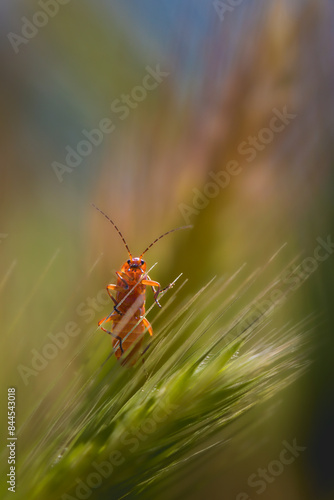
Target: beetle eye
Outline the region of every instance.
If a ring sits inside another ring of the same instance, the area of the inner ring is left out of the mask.
[[[128,260],[127,261],[128,265],[132,264],[131,263],[130,259]]]
[[[144,260],[141,260],[141,265],[144,265],[145,261],[144,263]]]

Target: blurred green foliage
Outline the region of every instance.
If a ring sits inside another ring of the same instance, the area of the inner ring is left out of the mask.
[[[2,22],[0,99],[2,110],[0,142],[1,146],[0,283],[2,330],[0,371],[4,395],[9,385],[17,388],[17,427],[20,431],[18,453],[19,469],[39,441],[48,438],[47,429],[61,408],[66,423],[66,410],[61,404],[79,392],[84,377],[88,380],[110,351],[110,339],[97,329],[97,321],[110,311],[101,290],[114,279],[114,273],[127,257],[116,231],[89,205],[94,202],[117,222],[133,252],[140,252],[158,235],[185,222],[180,207],[182,203],[195,210],[190,217],[194,230],[169,236],[146,254],[149,265],[159,262],[150,276],[165,285],[182,272],[187,281],[163,317],[153,309],[149,317],[158,330],[177,309],[215,276],[223,281],[245,263],[248,275],[265,266],[271,256],[285,244],[269,271],[263,273],[238,303],[240,311],[249,306],[286,267],[293,273],[296,266],[314,254],[318,238],[333,234],[333,108],[332,85],[333,7],[330,1],[245,1],[226,13],[222,21],[211,2],[198,1],[87,2],[69,1],[15,53],[7,34],[21,32],[25,17],[32,21],[41,4],[33,0],[5,1],[0,4]],[[283,441],[291,436],[308,446],[305,456],[282,475],[261,498],[326,499],[331,495],[329,440],[332,384],[334,258],[331,254],[312,271],[304,273],[296,290],[271,322],[279,332],[285,324],[295,325],[311,316],[316,322],[310,339],[312,366],[306,375],[277,398],[275,413],[258,428],[250,426],[243,443],[234,445],[239,457],[238,465],[226,464],[229,451],[221,450],[209,456],[199,469],[192,467],[168,484],[172,497],[190,497],[191,485],[198,489],[191,498],[220,497],[223,486],[226,498],[235,498],[252,472],[275,457]],[[116,128],[59,182],[52,164],[65,162],[68,147],[75,149],[85,137],[83,130],[94,130],[103,118],[111,119]],[[170,74],[122,119],[109,106],[141,85],[148,68],[158,67]],[[33,358],[42,352],[52,335],[65,331],[73,321],[80,331],[45,367],[25,380],[18,366],[32,368]],[[241,171],[197,210],[198,199],[207,191],[213,175],[226,170],[229,161],[237,162]],[[277,109],[285,108],[296,117],[267,143],[260,139]],[[240,144],[259,139],[251,162]],[[80,353],[89,341],[89,358]],[[253,442],[248,457],[245,451],[249,438]],[[6,416],[2,412],[1,429],[6,429]],[[242,285],[241,276],[236,276],[235,285]],[[253,448],[262,437],[266,443]],[[181,341],[170,349],[181,349]]]

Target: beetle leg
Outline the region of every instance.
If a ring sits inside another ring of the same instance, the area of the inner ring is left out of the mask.
[[[98,324],[99,327],[101,327],[99,326],[105,322],[112,321],[110,315],[107,316],[99,321]]]
[[[141,355],[143,356],[147,351],[151,345],[152,344],[148,344],[142,352]]]
[[[172,283],[168,285],[162,289],[160,288],[160,284],[157,282],[150,279],[148,275],[147,278],[149,279],[144,279],[140,282],[143,284],[149,286],[151,286],[154,293],[154,299],[158,306],[161,308],[161,306],[158,300],[158,297],[161,292],[173,287],[174,283]]]
[[[108,294],[115,304],[114,309],[118,314],[122,315],[123,313],[121,312],[117,309],[118,303],[114,297],[111,293],[111,290],[117,291],[121,290],[121,287],[117,287],[119,286],[112,284],[110,284],[106,287]]]
[[[153,336],[153,330],[151,325],[148,320],[147,320],[144,316],[142,320],[145,326],[148,330],[150,335]]]
[[[162,307],[158,300],[158,296],[160,292],[159,288],[158,287],[158,291],[155,286],[152,285],[152,290],[154,295],[154,299],[156,303],[160,308]]]
[[[111,299],[115,299],[114,298],[111,294],[111,290],[115,291],[119,291],[120,289],[121,288],[117,286],[119,285],[112,284],[108,284],[106,288],[109,296],[110,296]]]
[[[124,352],[122,344],[122,338],[120,336],[116,336],[112,334],[111,334],[115,339],[119,340],[119,346],[122,354],[124,354]]]
[[[174,285],[174,283],[171,283],[159,291],[160,294],[161,292],[173,287]]]
[[[122,281],[126,289],[130,288],[129,287],[129,285],[125,279],[121,277],[123,276],[120,275],[120,273],[116,272],[117,277]],[[122,288],[118,287],[119,290]]]
[[[141,283],[147,286],[151,286],[153,290],[154,294],[154,299],[158,306],[161,308],[161,306],[159,302],[158,301],[158,296],[161,290],[160,289],[160,284],[156,281],[154,281],[150,279],[145,279],[141,280]]]
[[[122,344],[122,339],[120,336],[116,335],[104,328],[104,327],[100,325],[105,322],[112,321],[111,317],[109,316],[107,316],[99,321],[98,324],[98,325],[101,329],[102,330],[110,335],[119,341],[119,346],[122,353],[123,355],[124,351]]]
[[[148,320],[147,320],[144,316],[142,320],[145,326],[148,330],[150,335],[153,336],[153,330],[151,325]],[[144,358],[143,356],[150,346],[152,344],[148,344],[146,348],[141,352],[141,358],[145,373],[147,380],[148,378],[148,374],[145,368],[144,363]]]

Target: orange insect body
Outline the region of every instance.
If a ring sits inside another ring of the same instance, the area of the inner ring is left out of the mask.
[[[159,293],[171,287],[172,283],[163,289],[160,289],[160,284],[150,279],[146,272],[146,263],[142,258],[143,254],[159,240],[166,235],[177,230],[191,227],[193,226],[185,226],[171,230],[161,235],[149,245],[139,257],[132,257],[131,253],[125,240],[118,228],[108,216],[93,204],[93,206],[111,222],[121,237],[129,255],[129,259],[123,264],[121,270],[116,273],[117,279],[117,283],[107,285],[107,291],[114,304],[114,310],[111,314],[99,321],[98,326],[113,337],[112,343],[117,359],[120,359],[129,348],[134,345],[130,355],[123,361],[122,359],[122,364],[129,362],[133,364],[137,361],[139,352],[143,341],[143,337],[146,329],[153,335],[153,331],[149,322],[145,317],[145,301],[146,287],[149,286],[153,288],[155,301],[160,308],[161,306],[158,301],[158,297]],[[108,330],[103,326],[109,322],[113,323],[111,331]],[[116,298],[111,294],[112,290],[116,292]]]
[[[141,258],[130,258],[122,267],[120,272],[116,273],[117,277],[117,285],[107,285],[107,291],[115,304],[113,313],[100,321],[99,326],[113,337],[113,346],[115,350],[115,354],[118,360],[135,342],[136,344],[130,356],[125,360],[135,362],[137,358],[136,354],[139,351],[143,341],[143,337],[146,327],[152,336],[153,332],[151,325],[145,317],[145,300],[146,286],[160,287],[158,282],[154,282],[145,278],[146,264]],[[109,322],[113,322],[112,332],[110,332],[100,325]],[[111,295],[111,291],[116,291],[116,298]],[[154,294],[159,295],[159,291]]]

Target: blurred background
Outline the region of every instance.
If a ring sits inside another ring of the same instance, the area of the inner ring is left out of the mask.
[[[118,0],[0,1],[1,40],[0,45],[1,157],[0,282],[2,327],[0,366],[3,398],[9,386],[16,386],[18,427],[23,426],[18,453],[23,457],[32,449],[41,429],[47,428],[49,406],[60,405],[67,378],[74,379],[83,362],[77,356],[43,410],[33,411],[88,336],[96,330],[97,321],[111,310],[103,288],[114,281],[114,273],[128,257],[125,249],[113,227],[90,205],[94,201],[121,229],[133,254],[139,254],[156,237],[171,228],[190,223],[195,229],[167,237],[146,254],[149,266],[159,261],[151,277],[165,285],[182,272],[188,281],[181,293],[190,296],[216,275],[231,274],[246,262],[249,274],[262,265],[284,244],[275,264],[276,275],[298,255],[305,265],[296,279],[300,286],[281,312],[281,323],[301,321],[310,315],[317,319],[311,336],[310,369],[305,376],[278,396],[272,415],[231,451],[234,458],[226,467],[226,453],[223,448],[196,467],[180,473],[168,489],[171,498],[249,498],[257,498],[257,493],[247,482],[250,475],[279,457],[284,440],[307,448],[260,496],[264,499],[333,499],[333,422],[334,412],[333,342],[334,249],[321,250],[326,259],[314,261],[317,238],[334,241],[333,166],[334,4],[329,0],[253,0],[216,2],[209,0]],[[36,360],[52,334],[62,333],[71,321],[80,332],[44,366]],[[97,330],[91,365],[110,351],[110,338]]]

